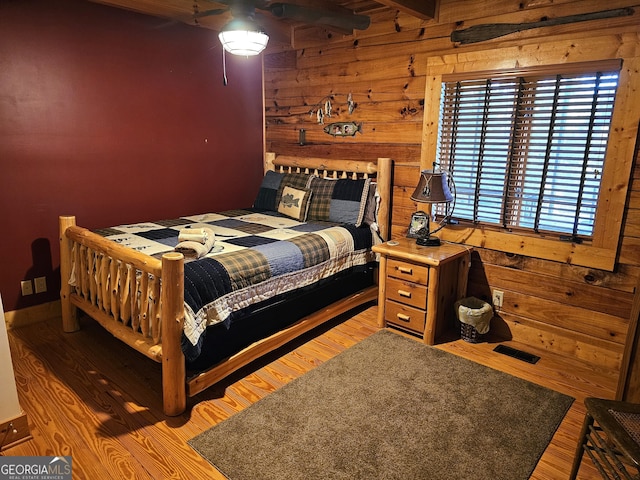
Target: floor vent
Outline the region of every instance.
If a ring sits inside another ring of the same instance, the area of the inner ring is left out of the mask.
[[[528,363],[535,364],[541,357],[504,345],[499,345],[494,348],[495,352],[501,353],[526,362]]]

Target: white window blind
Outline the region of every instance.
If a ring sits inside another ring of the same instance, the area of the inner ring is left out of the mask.
[[[552,232],[573,238],[592,235],[620,66],[620,61],[597,64],[583,65],[562,71],[563,66],[508,74],[476,75],[472,78],[443,77],[438,142],[438,158],[442,167],[449,170],[454,178],[456,187],[456,200],[454,218],[501,226],[505,228]]]

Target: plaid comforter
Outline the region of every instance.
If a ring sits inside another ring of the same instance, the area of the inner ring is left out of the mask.
[[[153,256],[159,256],[175,248],[180,230],[189,226],[193,228],[208,227],[214,231],[216,240],[211,252],[201,259],[185,261],[185,320],[182,346],[188,361],[198,357],[207,326],[221,322],[233,322],[233,313],[281,294],[310,285],[351,267],[365,265],[376,258],[371,251],[372,235],[368,227],[324,222],[302,223],[274,212],[260,212],[249,210],[234,210],[218,213],[212,213],[156,222],[125,225],[97,231],[107,238]]]

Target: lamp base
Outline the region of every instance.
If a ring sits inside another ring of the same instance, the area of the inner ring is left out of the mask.
[[[437,237],[425,237],[423,238],[419,238],[416,240],[416,244],[420,246],[439,246],[441,243],[439,238]]]

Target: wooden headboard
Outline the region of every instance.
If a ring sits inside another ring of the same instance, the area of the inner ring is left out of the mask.
[[[393,161],[389,158],[379,158],[375,161],[367,161],[332,159],[278,155],[272,152],[266,152],[264,170],[270,170],[287,173],[300,173],[313,174],[325,178],[371,178],[375,180],[381,200],[378,215],[378,223],[380,230],[380,234],[383,240],[389,240],[391,232],[391,206]]]

